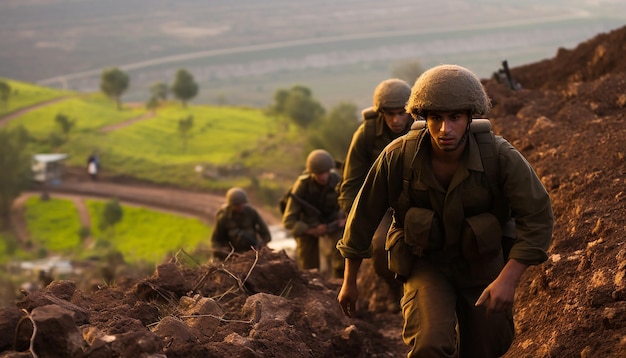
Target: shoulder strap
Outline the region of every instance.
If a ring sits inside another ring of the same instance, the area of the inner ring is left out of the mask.
[[[493,207],[494,213],[503,224],[510,219],[510,208],[501,190],[499,176],[498,153],[495,141],[495,136],[492,130],[490,121],[487,119],[479,118],[471,120],[470,131],[477,141],[480,153],[482,163],[484,168],[488,186],[491,192],[494,196],[494,202]],[[420,130],[426,127],[426,120],[418,120],[413,123],[411,127],[411,131]],[[404,167],[409,170],[409,174],[412,170],[409,162],[409,167]]]
[[[488,186],[494,196],[493,211],[503,225],[510,219],[510,208],[507,201],[504,196],[501,189],[499,174],[498,151],[496,146],[495,137],[488,119],[473,119],[470,129],[476,140],[479,148],[482,163],[484,168]]]
[[[417,151],[420,146],[425,134],[422,126],[421,128],[417,127],[410,130],[406,135],[402,137],[402,160],[403,164],[402,171],[402,191],[399,196],[395,205],[397,213],[395,217],[399,224],[403,225],[404,217],[411,205],[409,193],[409,187],[413,169],[413,161]]]
[[[374,145],[376,138],[376,120],[378,117],[378,113],[373,110],[373,107],[370,107],[362,110],[362,116],[364,125],[365,143],[366,141],[367,152],[370,156],[374,149]]]

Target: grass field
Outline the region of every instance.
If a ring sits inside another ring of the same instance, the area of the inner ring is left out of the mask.
[[[92,231],[94,236],[105,242],[112,248],[122,253],[127,262],[140,262],[157,264],[162,262],[167,255],[171,256],[181,249],[192,252],[200,245],[208,245],[210,240],[211,228],[198,219],[177,216],[170,214],[152,211],[144,208],[127,206],[123,206],[123,218],[115,227],[112,233],[104,233],[98,229],[102,211],[106,203],[102,201],[88,200],[87,204],[92,218]]]
[[[300,151],[281,152],[278,143],[298,143],[297,131],[278,122],[278,118],[267,115],[262,110],[240,107],[191,105],[184,107],[178,102],[166,102],[154,112],[147,111],[143,105],[124,105],[123,110],[118,110],[113,102],[101,94],[74,94],[61,101],[43,105],[25,113],[8,122],[7,128],[22,126],[27,129],[34,140],[31,145],[32,153],[61,152],[69,154],[68,165],[83,167],[88,154],[98,151],[104,171],[110,175],[126,175],[154,182],[179,186],[217,190],[224,190],[233,185],[250,186],[251,178],[271,169],[273,160],[267,156],[281,155],[282,159],[276,166],[277,170],[289,176],[299,172],[301,157]],[[64,136],[54,118],[59,114],[65,115],[75,123],[64,143],[59,147],[53,147],[48,139],[52,133]],[[41,100],[62,96],[65,92],[30,85],[29,91],[38,94],[37,87],[48,96]],[[178,129],[179,121],[193,116],[193,127],[184,139]],[[117,129],[106,131],[101,130],[110,125],[121,125]],[[23,101],[23,106],[34,105],[36,101]],[[128,125],[123,124],[136,118],[145,118]],[[198,167],[202,167],[202,173],[197,172]]]
[[[0,117],[16,111],[22,108],[57,98],[58,98],[75,94],[72,92],[60,91],[56,89],[35,85],[30,83],[3,78],[0,77],[0,81],[7,83],[10,86],[11,92],[9,99],[5,104],[0,104]]]
[[[51,252],[59,254],[67,254],[80,252],[82,243],[79,236],[79,231],[81,227],[77,211],[73,203],[69,200],[53,199],[43,201],[38,197],[30,197],[25,204],[25,217],[31,239],[38,247],[44,247]]]
[[[209,245],[211,227],[196,218],[183,217],[132,206],[122,205],[123,215],[122,219],[112,231],[102,232],[99,228],[105,201],[99,200],[86,200],[91,218],[91,231],[94,242],[89,247],[80,234],[81,226],[77,210],[72,201],[65,199],[51,199],[43,202],[39,197],[30,197],[25,204],[25,215],[31,239],[36,247],[44,247],[49,255],[68,255],[85,258],[102,255],[111,249],[122,253],[126,261],[132,264],[141,263],[153,265],[159,263],[168,255],[175,254],[180,248],[192,253],[197,247]],[[6,250],[1,250],[4,254],[0,256],[0,262],[6,261]]]
[[[93,132],[102,126],[122,122],[145,113],[145,109],[141,108],[138,109],[126,108],[120,112],[111,101],[100,94],[93,95],[75,95],[58,102],[43,106],[27,113],[11,121],[8,125],[9,129],[20,125],[26,128],[32,136],[38,139],[46,139],[50,133],[59,131],[58,125],[55,121],[55,117],[59,114],[67,115],[71,121],[75,121],[75,124],[71,131],[72,136],[85,133]],[[35,104],[38,102],[34,102],[30,104]]]

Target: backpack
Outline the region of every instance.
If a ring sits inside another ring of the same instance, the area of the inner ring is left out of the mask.
[[[374,107],[370,107],[363,110],[361,114],[363,119],[364,127],[365,142],[367,147],[367,151],[368,155],[372,154],[374,149],[374,145],[376,140],[376,121],[380,115],[372,109]]]
[[[297,200],[303,205],[308,206],[312,211],[317,210],[311,204],[307,203],[304,199],[297,196],[292,193],[293,185],[281,198],[278,205],[281,214],[284,214],[287,204],[289,197],[293,197]],[[338,174],[334,175],[332,174],[337,172],[330,171],[332,172],[329,178],[329,184],[328,182],[329,187],[334,188],[341,182],[341,178]]]
[[[290,187],[288,191],[284,194],[283,195],[279,201],[279,208],[281,215],[284,214],[287,204],[288,199],[292,194],[292,187]]]

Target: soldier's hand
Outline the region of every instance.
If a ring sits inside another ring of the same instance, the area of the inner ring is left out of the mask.
[[[347,282],[349,280],[344,280],[343,284],[337,298],[342,309],[344,314],[348,317],[352,318],[356,310],[356,303],[358,299],[358,289],[356,284],[351,284]]]
[[[482,306],[486,308],[488,314],[500,312],[507,310],[512,309],[514,301],[515,289],[521,276],[528,266],[514,259],[510,259],[507,263],[496,279],[484,290],[476,302],[474,306]]]

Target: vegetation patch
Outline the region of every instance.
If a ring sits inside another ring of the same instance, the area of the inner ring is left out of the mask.
[[[154,211],[148,209],[130,206],[122,206],[122,219],[112,227],[103,228],[101,224],[106,202],[96,200],[87,200],[86,203],[92,219],[92,232],[96,240],[95,249],[110,249],[121,252],[127,262],[133,263],[142,262],[154,264],[159,263],[166,257],[174,254],[182,249],[190,253],[201,245],[209,245],[211,228],[198,219],[178,216]]]
[[[39,86],[24,82],[2,78],[0,76],[0,82],[3,82],[7,84],[9,88],[9,94],[6,100],[0,103],[0,116],[17,111],[17,110],[39,103],[70,95],[73,95],[73,92],[63,91],[47,87]]]
[[[80,221],[77,210],[72,201],[68,200],[51,198],[47,200],[43,200],[38,196],[32,196],[25,203],[25,217],[31,239],[37,246],[45,247],[49,252],[66,253],[70,253],[80,248],[81,241],[79,235],[80,225]]]

